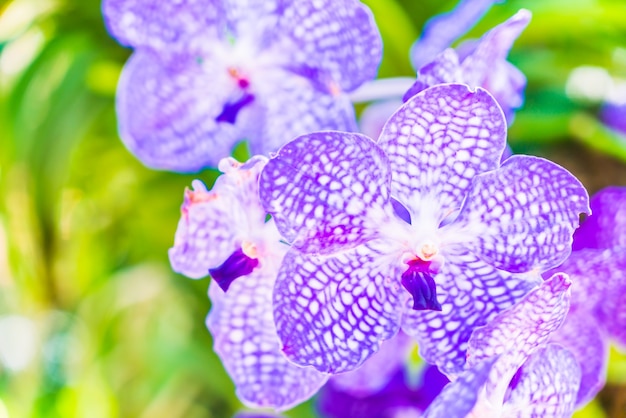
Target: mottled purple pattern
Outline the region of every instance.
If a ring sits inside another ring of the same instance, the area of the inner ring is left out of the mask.
[[[403,318],[402,328],[408,334],[414,337],[418,343],[421,356],[428,362],[437,365],[441,371],[450,376],[455,376],[465,369],[467,344],[474,328],[484,325],[499,312],[510,307],[541,282],[541,278],[528,275],[515,275],[493,268],[466,251],[448,259],[437,276],[439,298],[442,305],[442,311],[414,311],[406,308]]]
[[[585,248],[610,248],[618,246],[626,247],[626,187],[615,186],[611,186],[597,192],[591,199],[590,203],[592,215],[587,218],[576,232],[574,236],[573,250]]]
[[[454,10],[434,17],[427,21],[420,37],[412,46],[410,55],[412,63],[415,69],[419,69],[433,60],[442,51],[450,46],[452,42],[464,34],[475,25],[478,20],[490,9],[492,5],[499,1],[493,0],[461,0]]]
[[[411,338],[403,332],[398,332],[395,336],[388,340],[382,342],[379,351],[373,355],[359,368],[350,372],[339,374],[332,377],[332,385],[336,389],[358,397],[362,397],[379,392],[389,381],[392,376],[407,362],[410,349],[413,345]]]
[[[600,114],[600,118],[607,126],[623,135],[626,135],[626,102],[624,103],[605,103],[602,107]]]
[[[457,51],[441,48],[442,53],[419,66],[418,79],[405,96],[405,100],[425,88],[440,83],[464,83],[473,88],[480,86],[488,90],[497,100],[504,111],[508,123],[512,123],[513,109],[519,108],[523,103],[523,92],[527,80],[520,70],[505,60],[513,43],[530,21],[531,15],[529,11],[522,9],[514,16],[485,34],[479,41],[464,45]]]
[[[259,173],[267,160],[263,157],[255,157],[243,166],[232,159],[225,159],[220,167],[225,173],[218,178],[212,190],[208,191],[203,183],[197,180],[193,184],[194,190],[186,190],[173,247],[169,251],[169,257],[173,270],[193,279],[207,276],[210,268],[214,268],[222,264],[236,249],[240,248],[244,238],[251,236],[256,228],[265,224],[265,213],[259,203],[257,180]]]
[[[492,366],[497,358],[485,360],[458,376],[458,378],[444,387],[440,395],[436,398],[425,412],[422,418],[467,418],[472,411],[479,398],[481,389],[487,380]],[[476,415],[478,417],[489,415]]]
[[[460,207],[473,177],[480,173],[497,168],[506,142],[506,129],[501,110],[491,96],[484,90],[471,91],[465,85],[442,85],[424,91],[403,105],[389,120],[385,126],[378,142],[389,157],[392,176],[392,193],[414,216],[438,225],[446,215]],[[432,214],[438,215],[438,219],[429,219]]]
[[[274,292],[274,317],[279,336],[283,344],[283,351],[291,361],[301,365],[312,365],[321,372],[338,373],[353,370],[379,349],[381,341],[389,339],[397,333],[399,327],[400,313],[397,307],[401,304],[399,286],[387,278],[397,276],[398,271],[384,261],[386,242],[374,241],[349,251],[321,258],[291,250],[285,256],[278,276]]]
[[[178,171],[195,171],[215,164],[230,153],[235,142],[247,140],[253,153],[269,153],[297,135],[324,129],[355,130],[356,124],[352,106],[346,93],[375,76],[382,52],[380,36],[368,8],[356,0],[304,2],[295,0],[273,1],[186,0],[180,5],[163,5],[155,0],[106,0],[103,8],[111,33],[123,43],[137,48],[124,71],[118,89],[117,109],[122,140],[139,159],[150,167]]]
[[[472,367],[485,359],[506,353],[506,357],[513,357],[524,360],[537,347],[545,343],[553,332],[559,328],[565,319],[569,309],[570,295],[569,289],[571,282],[566,274],[556,274],[551,278],[545,281],[538,287],[529,293],[519,302],[509,309],[502,312],[485,325],[474,330],[469,341],[467,356],[468,366]]]
[[[285,410],[311,397],[326,382],[327,376],[311,368],[301,368],[288,361],[282,353],[272,315],[272,292],[279,259],[270,264],[266,258],[265,267],[233,282],[229,291],[225,294],[213,281],[209,293],[212,303],[212,308],[207,318],[207,325],[214,339],[214,350],[220,356],[226,369],[236,385],[238,397],[249,407],[270,407]]]
[[[175,2],[167,1],[141,0],[104,0],[102,7],[107,28],[113,37],[126,46],[141,47],[147,47],[158,49],[174,48],[188,42],[198,35],[211,36],[217,36],[215,25],[222,16],[222,2],[218,0],[184,0]]]
[[[578,180],[565,169],[549,161],[535,157],[515,155],[507,159],[498,170],[475,177],[467,198],[456,222],[460,225],[467,235],[475,237],[468,243],[476,254],[488,263],[512,272],[524,272],[532,270],[544,271],[561,263],[570,254],[573,232],[579,224],[579,213],[589,213],[587,192]]]
[[[551,336],[550,342],[560,344],[565,348],[575,357],[581,370],[581,379],[575,406],[580,407],[592,400],[605,384],[609,349],[608,338],[601,326],[597,323],[595,318],[585,310],[575,308],[573,300],[577,292],[577,286],[576,277],[572,277],[574,284],[572,288],[572,307],[562,327]]]
[[[511,391],[504,407],[502,416],[519,418],[526,417],[559,418],[569,418],[575,410],[576,395],[581,381],[581,375],[578,363],[572,354],[567,350],[555,344],[549,344],[539,348],[530,356],[521,369],[521,374],[516,386]]]
[[[420,372],[419,376],[412,375],[403,368],[398,368],[388,383],[378,391],[367,396],[356,396],[349,392],[344,392],[335,384],[337,376],[321,389],[317,402],[317,410],[323,418],[385,418],[418,417],[428,406],[449,380],[439,372],[436,367],[426,365]]]
[[[328,254],[341,249],[355,247],[379,235],[379,228],[392,212],[389,196],[390,175],[387,158],[372,140],[362,135],[337,132],[321,132],[302,136],[284,146],[269,162],[260,179],[260,196],[265,209],[273,216],[282,235],[293,243],[294,247],[306,252]]]

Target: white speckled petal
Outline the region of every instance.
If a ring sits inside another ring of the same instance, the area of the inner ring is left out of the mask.
[[[211,284],[209,293],[212,301],[212,308],[207,318],[207,325],[214,338],[214,348],[237,387],[237,395],[246,406],[252,407],[275,408],[281,410],[287,409],[313,396],[327,379],[327,375],[321,373],[310,367],[300,367],[288,361],[282,353],[272,315],[272,292],[276,274],[276,268],[257,269],[250,274],[234,281],[225,294],[214,281]]]
[[[269,162],[260,177],[260,196],[265,209],[272,215],[281,234],[297,248],[306,252],[328,254],[357,246],[374,238],[380,234],[379,228],[386,222],[392,210],[389,198],[390,175],[386,156],[372,140],[362,135],[328,131],[310,134],[299,137],[287,144]]]
[[[414,345],[411,338],[402,332],[398,332],[395,336],[388,340],[382,342],[379,351],[374,354],[359,368],[350,372],[336,375],[332,377],[332,382],[334,387],[344,392],[360,397],[374,395],[387,384],[393,375],[407,363],[410,348]]]
[[[102,7],[105,22],[110,33],[121,43],[128,46],[139,47],[145,46],[161,50],[166,53],[168,48],[182,46],[195,36],[202,36],[213,37],[217,36],[215,24],[223,15],[222,2],[215,0],[184,0],[175,2],[154,0],[104,0]]]
[[[411,309],[406,310],[403,319],[403,330],[417,340],[421,356],[428,362],[437,365],[443,373],[453,376],[462,372],[465,367],[467,346],[471,333],[476,327],[484,325],[498,313],[510,307],[541,282],[539,276],[512,274],[493,268],[466,251],[456,256],[449,255],[439,274],[435,276],[438,298],[442,306],[442,311],[415,311]]]
[[[500,169],[477,176],[473,181],[467,198],[455,223],[455,227],[463,229],[461,240],[466,239],[472,251],[488,263],[511,272],[544,271],[561,263],[571,252],[572,235],[579,222],[579,214],[589,212],[587,192],[578,180],[565,169],[549,161],[535,157],[515,155],[505,160]]]
[[[420,213],[427,211],[429,216],[436,216],[436,226],[449,213],[459,208],[475,175],[497,168],[505,146],[506,126],[502,112],[493,98],[485,90],[479,89],[472,93],[466,85],[454,84],[432,86],[411,98],[392,116],[384,128],[378,143],[388,155],[391,164],[392,180],[392,195],[405,205],[417,219]]]
[[[604,386],[606,378],[609,352],[609,340],[602,327],[588,311],[581,309],[575,309],[573,304],[562,327],[551,335],[550,342],[557,343],[569,350],[575,357],[581,369],[581,380],[575,406],[580,407],[591,401]],[[573,282],[572,291],[572,300],[576,291],[576,278],[572,277]]]
[[[570,418],[575,408],[576,396],[581,380],[581,375],[578,363],[572,354],[566,349],[556,344],[549,344],[536,350],[523,365],[517,382],[504,406],[503,416],[514,418],[538,417],[547,418]]]
[[[288,61],[285,66],[318,82],[320,87],[331,92],[336,89],[351,91],[366,81],[374,79],[382,56],[382,41],[373,17],[368,7],[356,0],[321,0],[319,1],[291,1],[279,20],[277,30],[284,34],[275,46],[277,53],[288,52]]]
[[[472,368],[460,374],[456,380],[446,385],[438,397],[435,398],[423,415],[424,418],[466,418],[474,415],[468,415],[475,409],[475,405],[480,401],[481,392],[484,385],[487,380],[493,364],[498,358],[492,358],[483,361]],[[489,416],[487,415],[475,415],[476,417]]]
[[[463,81],[463,76],[461,72],[461,68],[458,55],[455,50],[451,48],[447,48],[435,57],[433,61],[419,69],[416,81],[404,96],[404,100],[406,101],[421,91],[427,88],[438,84],[449,83],[459,83]]]
[[[380,342],[389,339],[397,333],[400,320],[400,287],[396,279],[401,274],[384,262],[385,254],[380,249],[386,249],[386,243],[378,241],[332,256],[318,258],[291,249],[285,257],[278,276],[274,293],[274,316],[279,336],[283,344],[283,351],[291,361],[301,365],[312,365],[321,372],[338,373],[354,370],[379,349]],[[379,249],[373,249],[375,243]]]
[[[181,216],[175,236],[174,246],[169,250],[169,257],[173,270],[192,278],[199,278],[207,276],[210,269],[220,265],[241,245],[243,239],[249,239],[252,235],[265,227],[265,213],[260,204],[258,197],[258,175],[267,161],[264,157],[256,156],[243,165],[230,158],[224,159],[220,166],[224,173],[216,181],[211,191],[207,191],[206,187],[199,179],[193,182],[194,190],[186,190],[183,204],[181,208]]]

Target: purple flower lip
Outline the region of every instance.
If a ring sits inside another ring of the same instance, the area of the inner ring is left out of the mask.
[[[239,248],[231,254],[225,262],[217,268],[209,269],[209,273],[224,292],[226,292],[233,281],[239,277],[250,274],[259,264],[259,260],[246,255],[242,248]]]
[[[412,309],[417,310],[429,310],[442,311],[441,305],[437,300],[436,285],[433,278],[434,273],[431,265],[432,261],[426,261],[418,258],[408,261],[409,268],[402,274],[401,281],[403,286],[413,297],[413,304]]]
[[[229,123],[234,125],[236,121],[237,116],[242,109],[246,106],[254,101],[255,96],[249,93],[245,92],[240,98],[233,102],[226,103],[223,108],[222,112],[215,118],[216,122],[224,122]],[[239,83],[241,84],[241,80]]]

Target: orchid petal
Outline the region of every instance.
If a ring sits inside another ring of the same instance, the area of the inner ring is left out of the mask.
[[[309,398],[325,383],[327,376],[309,367],[300,367],[288,361],[282,353],[272,315],[272,291],[276,273],[275,268],[263,268],[233,282],[228,293],[224,293],[215,282],[211,283],[209,294],[212,301],[212,308],[207,318],[207,325],[213,336],[215,352],[220,356],[226,369],[236,385],[238,396],[247,407],[270,407],[284,410]]]
[[[428,63],[419,69],[417,79],[413,85],[405,94],[403,98],[405,102],[421,91],[427,88],[438,84],[449,83],[459,83],[464,81],[458,56],[455,50],[451,48],[447,48],[435,57],[432,62]]]
[[[410,309],[405,310],[402,326],[403,330],[417,340],[421,356],[428,362],[437,365],[441,371],[450,376],[456,375],[464,370],[467,346],[471,333],[476,327],[486,324],[499,312],[510,307],[541,282],[540,278],[527,275],[515,275],[493,268],[466,251],[456,256],[449,255],[436,278],[438,296],[442,306],[442,311],[414,311]]]
[[[328,131],[304,135],[287,144],[269,161],[260,178],[260,194],[263,205],[274,218],[281,234],[301,251],[314,253],[327,254],[357,246],[374,238],[380,234],[379,228],[392,211],[389,196],[390,175],[386,156],[372,140],[362,135]]]
[[[601,190],[594,195],[591,199],[590,204],[593,214],[587,218],[576,232],[574,236],[574,250],[585,248],[609,248],[617,246],[626,247],[626,187],[611,186]]]
[[[434,86],[419,93],[404,104],[388,121],[379,140],[379,144],[388,155],[393,176],[392,183],[392,194],[409,209],[417,220],[418,214],[426,212],[426,216],[435,216],[436,226],[449,213],[459,208],[470,186],[471,179],[476,175],[497,168],[505,145],[506,128],[501,110],[493,98],[485,90],[479,89],[472,93],[466,85],[450,84]]]
[[[284,11],[279,21],[276,30],[286,35],[276,44],[277,51],[290,51],[289,61],[285,66],[295,72],[316,80],[325,91],[332,91],[339,88],[345,91],[351,91],[366,81],[375,78],[378,65],[382,57],[382,41],[371,12],[363,3],[353,0],[322,0],[314,2],[301,2],[293,1]]]
[[[608,338],[602,328],[596,321],[594,317],[584,310],[573,310],[573,305],[563,325],[563,326],[552,335],[550,341],[559,344],[565,348],[576,358],[581,370],[581,379],[576,401],[576,407],[581,406],[591,401],[604,386],[606,378],[609,351]],[[575,277],[573,277],[574,282],[572,298],[576,292],[576,284]]]
[[[321,372],[338,373],[355,369],[379,349],[381,341],[389,339],[397,333],[400,313],[398,307],[401,290],[397,284],[389,283],[389,278],[396,276],[398,272],[383,261],[386,242],[376,241],[336,255],[321,258],[304,254],[294,250],[288,251],[279,272],[274,293],[274,316],[279,336],[283,344],[283,351],[291,361],[301,365],[312,365]]]
[[[575,408],[576,396],[581,380],[580,368],[574,356],[567,350],[556,344],[548,344],[547,346],[541,347],[531,355],[522,367],[520,376],[505,405],[503,416],[514,418],[536,417],[555,418],[570,418]]]
[[[204,34],[216,36],[217,34],[214,27],[224,13],[221,2],[216,0],[183,0],[175,2],[147,0],[105,0],[102,7],[105,21],[109,32],[123,45],[135,47],[145,46],[167,52],[167,48],[183,45],[194,37]]]
[[[488,263],[511,272],[544,271],[561,263],[570,253],[573,232],[578,225],[579,213],[589,213],[588,196],[580,182],[569,172],[556,164],[537,157],[514,155],[506,160],[498,170],[482,174],[474,178],[467,198],[455,223],[455,228],[461,227],[475,253]]]

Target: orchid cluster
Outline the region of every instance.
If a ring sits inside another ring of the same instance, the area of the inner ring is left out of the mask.
[[[370,10],[357,0],[184,0],[170,3],[153,0],[105,0],[103,10],[111,35],[135,50],[120,79],[117,105],[120,135],[132,153],[149,167],[192,172],[215,165],[222,173],[210,190],[199,179],[184,194],[181,218],[169,256],[173,270],[191,278],[212,277],[209,293],[213,306],[206,320],[216,348],[246,407],[283,410],[309,399],[323,387],[318,406],[324,416],[397,416],[409,410],[427,417],[565,417],[594,397],[604,382],[609,340],[626,345],[625,236],[619,226],[626,223],[626,189],[612,188],[599,193],[591,202],[582,184],[567,170],[543,158],[509,154],[505,134],[522,102],[526,77],[505,58],[513,43],[530,21],[530,12],[524,9],[477,40],[449,49],[450,43],[473,25],[494,1],[462,1],[454,12],[431,21],[410,53],[418,75],[375,139],[359,133],[349,93],[372,85],[383,47]],[[234,145],[245,140],[255,156],[242,163],[229,156]],[[418,371],[408,357],[416,342],[425,365]],[[576,233],[581,213],[589,215],[594,212]]]

